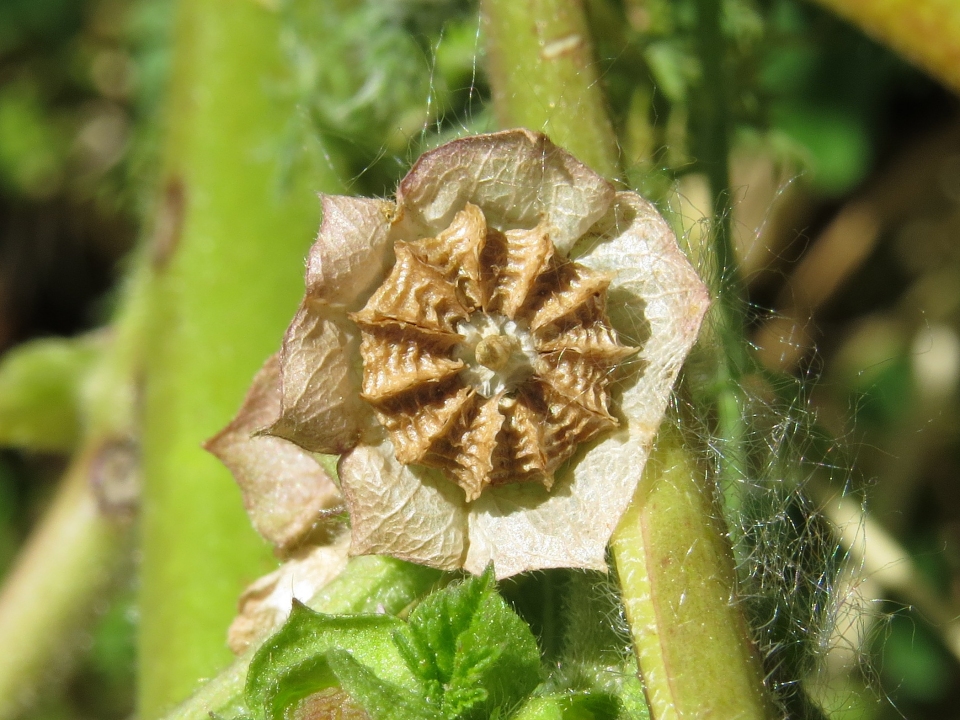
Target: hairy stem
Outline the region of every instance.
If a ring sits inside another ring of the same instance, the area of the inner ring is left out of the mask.
[[[749,365],[743,329],[743,289],[731,235],[731,200],[729,182],[729,126],[727,100],[729,88],[725,40],[722,33],[720,0],[699,0],[696,31],[697,47],[702,75],[691,123],[697,160],[707,176],[711,192],[714,294],[718,299],[711,313],[712,329],[719,337],[722,351],[719,355],[715,383],[718,431],[723,445],[721,476],[727,511],[735,514],[739,507],[739,483],[746,475],[746,459],[744,449],[743,399],[739,381]]]
[[[731,210],[729,184],[729,132],[727,106],[728,83],[727,79],[725,44],[720,25],[720,0],[699,0],[696,30],[697,48],[701,71],[701,82],[698,88],[696,110],[691,119],[694,145],[698,164],[707,176],[710,188],[713,218],[713,237],[716,268],[720,276],[720,289],[724,295],[731,289],[736,291],[739,287],[739,276],[731,238]]]
[[[600,82],[582,4],[576,0],[482,0],[481,4],[488,57],[488,69],[497,116],[502,128],[523,127],[546,132],[555,143],[565,148],[596,171],[609,178],[619,177],[620,173],[616,138],[607,113],[607,106]]]
[[[620,580],[625,610],[630,624],[652,717],[656,720],[705,717],[755,719],[771,717],[770,706],[763,683],[763,673],[744,619],[734,599],[735,578],[730,548],[716,520],[716,510],[708,478],[691,457],[677,430],[663,427],[655,451],[647,463],[636,496],[613,537],[614,556]]]
[[[427,594],[442,579],[439,571],[384,557],[368,556],[354,558],[340,575],[316,595],[308,604],[314,610],[331,614],[340,614],[384,612],[396,614]],[[203,687],[197,694],[167,716],[165,720],[208,720],[213,712],[228,717],[243,711],[243,692],[247,669],[255,650],[250,650]]]
[[[303,259],[316,231],[320,213],[315,191],[339,191],[338,175],[328,164],[296,167],[285,176],[281,159],[290,149],[281,146],[295,112],[294,99],[285,97],[279,15],[264,3],[226,0],[185,0],[179,3],[162,196],[156,241],[156,311],[148,364],[144,433],[145,484],[142,535],[139,717],[149,720],[189,695],[202,677],[211,677],[231,660],[224,638],[243,586],[277,565],[267,545],[254,533],[230,474],[200,444],[230,421],[259,365],[277,347],[302,291]]]

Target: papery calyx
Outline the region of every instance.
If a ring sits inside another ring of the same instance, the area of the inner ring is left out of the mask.
[[[680,367],[695,340],[710,298],[657,209],[634,193],[622,192],[540,134],[519,129],[457,139],[423,154],[399,185],[394,200],[324,195],[322,227],[309,254],[305,296],[287,331],[271,372],[257,377],[269,403],[247,404],[222,437],[230,453],[219,453],[236,473],[261,528],[290,552],[334,521],[340,496],[350,513],[350,554],[383,554],[439,568],[480,573],[493,562],[497,578],[549,567],[606,568],[606,544],[634,494]],[[297,478],[317,476],[314,453],[338,454],[337,483],[328,501],[305,506]],[[281,514],[272,511],[278,497],[286,502]]]
[[[555,250],[549,225],[543,222],[532,228],[500,231],[488,225],[481,209],[469,202],[437,236],[395,244],[396,264],[362,309],[351,316],[361,329],[361,352],[364,367],[362,393],[389,434],[399,462],[439,468],[465,491],[467,501],[476,500],[487,486],[537,481],[550,489],[555,471],[581,444],[618,425],[610,410],[608,387],[614,368],[636,350],[621,344],[606,314],[606,292],[611,277],[561,257]]]

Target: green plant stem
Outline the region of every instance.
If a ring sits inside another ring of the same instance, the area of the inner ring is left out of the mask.
[[[303,290],[303,261],[318,226],[320,211],[315,192],[341,190],[337,174],[328,164],[297,165],[285,173],[283,159],[301,148],[283,146],[296,111],[294,100],[281,94],[291,79],[284,76],[279,13],[251,0],[183,0],[178,6],[165,157],[158,225],[156,313],[148,363],[144,428],[145,480],[142,532],[139,716],[145,720],[158,716],[194,691],[200,678],[211,677],[231,660],[224,638],[243,586],[277,565],[268,546],[254,533],[230,473],[212,456],[201,450],[201,443],[224,426],[235,413],[257,368],[276,349]]]
[[[713,237],[716,268],[720,275],[721,290],[739,290],[739,279],[731,239],[731,209],[729,187],[729,134],[727,106],[728,83],[727,79],[725,44],[720,25],[720,0],[699,0],[696,30],[697,50],[700,62],[701,77],[696,100],[696,111],[692,117],[694,145],[698,164],[706,173],[710,186],[713,217]]]
[[[91,487],[91,467],[97,455],[89,446],[73,460],[54,501],[18,558],[0,594],[0,647],[7,648],[0,656],[0,719],[14,718],[37,699],[42,686],[55,680],[66,671],[84,628],[93,616],[126,552],[129,524],[102,514]]]
[[[314,610],[331,614],[342,614],[384,612],[397,614],[432,590],[442,577],[438,571],[385,557],[368,556],[354,558],[340,575],[316,595],[308,604]],[[247,669],[255,650],[250,650],[239,658],[186,702],[167,716],[164,720],[208,720],[211,712],[229,717],[243,711],[243,692]]]
[[[767,704],[760,665],[753,652],[746,624],[733,604],[734,574],[723,530],[713,522],[712,494],[698,483],[694,469],[677,438],[660,442],[675,454],[650,460],[638,495],[614,538],[615,557],[640,665],[656,718],[695,717],[766,718]],[[575,2],[486,0],[482,3],[493,93],[501,124],[545,128],[552,137],[597,170],[611,176],[617,175],[616,146],[590,59],[581,5]],[[696,150],[710,180],[716,223],[714,239],[718,273],[723,350],[716,390],[720,401],[721,434],[726,439],[725,474],[742,474],[738,461],[743,430],[738,391],[739,371],[745,366],[738,280],[729,234],[728,135],[719,0],[703,0],[700,7],[700,57],[705,69],[701,142]],[[554,55],[551,49],[567,45],[577,51]]]
[[[607,111],[582,4],[576,0],[482,0],[481,5],[488,58],[488,69],[498,121],[502,128],[523,127],[546,132],[554,142],[563,147],[606,178],[620,177],[617,142]]]
[[[639,488],[613,539],[614,556],[620,580],[625,610],[630,624],[652,717],[656,720],[712,717],[748,720],[772,717],[763,681],[763,673],[744,619],[734,599],[735,579],[730,548],[716,520],[716,509],[708,479],[685,448],[678,430],[666,426],[661,428],[656,450],[646,464]]]
[[[925,70],[954,91],[960,93],[960,4],[953,0],[816,0],[821,4],[857,25],[869,35],[893,48],[909,60]]]
[[[568,574],[561,570],[552,569],[545,572],[541,580],[542,594],[542,604],[541,625],[539,641],[542,655],[551,660],[559,654],[561,641],[560,632],[559,606],[562,593],[563,576]]]
[[[16,717],[38,697],[42,688],[65,675],[78,645],[78,640],[129,553],[129,519],[124,511],[110,513],[100,500],[109,495],[108,484],[130,482],[129,477],[117,477],[106,471],[111,451],[130,452],[137,379],[141,366],[150,272],[141,255],[135,258],[116,318],[97,362],[83,381],[83,439],[66,472],[52,504],[26,544],[0,591],[0,647],[10,650],[0,654],[0,719]],[[98,497],[95,486],[108,490]]]
[[[747,476],[744,444],[743,395],[739,384],[749,365],[743,329],[744,294],[731,234],[731,205],[729,170],[730,133],[727,102],[729,88],[725,41],[722,33],[720,0],[699,0],[696,31],[697,47],[702,74],[691,122],[697,161],[707,176],[711,195],[712,223],[714,295],[717,299],[710,318],[713,330],[720,339],[721,349],[715,381],[718,431],[722,445],[721,481],[727,512],[736,515],[740,505],[740,482]]]

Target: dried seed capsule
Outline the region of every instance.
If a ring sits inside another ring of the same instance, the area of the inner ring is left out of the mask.
[[[537,481],[550,489],[555,470],[579,445],[618,424],[610,412],[608,387],[614,368],[635,350],[620,343],[605,314],[608,277],[557,255],[547,225],[501,232],[488,226],[480,208],[468,203],[436,237],[396,244],[397,263],[360,312],[351,316],[362,329],[363,395],[389,433],[399,461],[440,468],[465,491],[468,502],[477,499],[486,486]]]
[[[606,544],[635,491],[682,362],[694,342],[710,299],[657,209],[634,193],[622,192],[540,134],[518,129],[454,140],[422,155],[399,185],[395,201],[325,195],[322,226],[309,256],[305,297],[285,335],[274,382],[257,377],[278,414],[246,405],[227,434],[237,443],[230,461],[255,502],[270,508],[274,495],[289,496],[290,473],[313,453],[338,454],[339,489],[350,512],[351,554],[383,554],[444,569],[481,573],[492,561],[498,578],[549,567],[606,568]],[[614,409],[610,381],[619,376]],[[265,434],[294,444],[264,443]],[[614,328],[640,351],[622,345]],[[586,440],[574,462],[563,462]],[[298,526],[276,528],[284,538]],[[268,425],[251,438],[245,432]]]

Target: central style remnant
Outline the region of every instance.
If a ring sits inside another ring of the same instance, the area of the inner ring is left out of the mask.
[[[468,202],[437,237],[396,243],[394,268],[361,310],[350,316],[361,328],[363,369],[362,397],[371,404],[390,437],[399,462],[439,468],[463,489],[469,502],[478,498],[486,486],[538,481],[550,490],[555,470],[583,443],[619,424],[610,412],[608,388],[614,369],[637,349],[621,344],[606,314],[606,291],[611,277],[566,259],[555,252],[548,225],[501,231],[488,226],[482,210]]]

